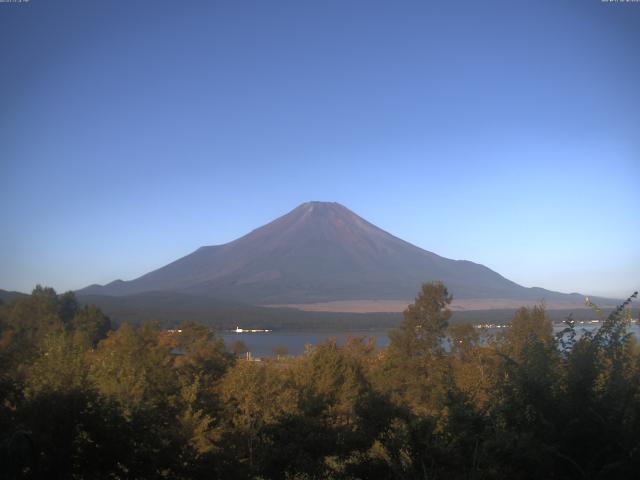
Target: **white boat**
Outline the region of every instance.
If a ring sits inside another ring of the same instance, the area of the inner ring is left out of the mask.
[[[265,329],[244,329],[237,326],[235,330],[232,330],[232,332],[237,333],[266,333],[271,332],[271,330]]]

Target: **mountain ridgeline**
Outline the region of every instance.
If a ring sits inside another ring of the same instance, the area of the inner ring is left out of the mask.
[[[484,266],[470,261],[448,259],[404,241],[375,226],[338,203],[310,202],[301,205],[285,215],[227,244],[201,247],[192,253],[165,266],[130,281],[117,280],[104,286],[93,285],[76,292],[81,295],[125,296],[151,292],[172,292],[258,305],[281,304],[303,304],[361,299],[378,300],[411,300],[423,282],[438,280],[444,282],[456,299],[503,299],[578,304],[582,302],[582,295],[553,292],[540,288],[524,288]]]

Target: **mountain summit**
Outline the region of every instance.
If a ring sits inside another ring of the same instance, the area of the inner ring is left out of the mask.
[[[255,304],[294,304],[362,299],[379,300],[410,300],[424,281],[442,280],[457,299],[507,299],[576,302],[582,298],[576,294],[568,295],[537,288],[525,288],[507,279],[486,267],[469,261],[448,259],[405,242],[370,223],[338,203],[308,201],[290,212],[236,240],[223,245],[205,246],[182,258],[131,281],[118,280],[104,286],[92,285],[77,293],[119,296],[155,291],[166,291],[226,299]]]

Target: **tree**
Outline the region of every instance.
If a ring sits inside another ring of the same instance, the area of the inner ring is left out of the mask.
[[[446,383],[447,370],[449,366],[444,354],[443,342],[451,312],[448,307],[452,299],[446,287],[440,282],[432,282],[423,284],[420,294],[416,297],[415,302],[404,311],[404,318],[400,326],[389,333],[390,343],[383,361],[375,373],[376,384],[380,390],[389,394],[395,403],[409,408],[416,414],[425,415],[442,410],[443,387]]]
[[[516,311],[508,329],[502,334],[501,341],[502,351],[512,359],[517,362],[529,361],[529,354],[535,349],[556,352],[556,339],[553,333],[553,325],[550,319],[546,315],[546,311],[544,305],[536,305],[532,308],[526,307],[522,307]]]
[[[186,375],[190,378],[203,375],[208,377],[207,388],[212,387],[213,383],[220,379],[232,365],[234,361],[233,355],[226,351],[224,341],[210,328],[190,321],[182,323],[174,345],[181,354],[175,357],[175,363],[181,373]]]
[[[268,362],[238,362],[225,376],[220,387],[226,408],[227,435],[224,441],[225,445],[236,447],[229,453],[236,454],[232,461],[236,463],[232,469],[239,478],[251,478],[248,473],[259,473],[262,462],[270,460],[265,451],[265,427],[276,423],[286,415],[293,415],[297,410],[297,393],[292,389],[291,376],[288,370],[274,368]],[[249,469],[243,474],[237,471],[238,467]]]
[[[71,331],[47,335],[40,344],[40,355],[27,370],[23,392],[24,397],[18,405],[18,418],[33,444],[37,457],[37,469],[43,478],[107,478],[106,472],[119,470],[127,450],[125,446],[130,440],[122,429],[122,418],[117,409],[97,393],[88,378],[88,364],[86,360],[86,344],[79,342]]]
[[[217,388],[222,378],[235,361],[235,357],[227,351],[223,340],[217,336],[213,330],[205,326],[188,321],[181,324],[174,343],[176,349],[175,364],[180,385],[180,395],[181,411],[178,416],[178,423],[191,448],[192,458],[190,462],[193,466],[203,464],[212,459],[219,436],[219,421],[223,408],[222,402]]]
[[[172,368],[173,360],[168,346],[159,343],[160,330],[156,324],[148,323],[136,328],[126,324],[109,334],[107,338],[99,343],[96,352],[91,355],[90,376],[100,392],[120,404],[126,416],[130,416],[140,409],[145,410],[156,408],[164,410],[171,406],[171,393],[177,390],[177,378]]]
[[[172,478],[178,477],[176,471],[183,469],[183,454],[188,440],[177,419],[181,411],[180,384],[170,346],[162,343],[160,326],[155,323],[146,323],[136,328],[126,324],[109,333],[108,337],[100,342],[97,349],[89,355],[90,363],[89,376],[102,398],[117,405],[126,422],[128,439],[132,445],[126,458],[121,461],[129,471],[129,478],[158,478],[161,472]]]
[[[451,352],[455,355],[462,359],[473,353],[480,346],[480,334],[474,326],[469,324],[463,324],[461,325],[453,325],[448,328],[449,338],[451,346]]]
[[[13,375],[22,375],[25,369],[38,355],[40,342],[50,334],[56,334],[65,329],[60,317],[58,296],[52,288],[44,287],[37,285],[34,289],[31,296],[15,300],[9,305],[3,308],[5,312],[5,323],[2,341],[4,348],[4,354],[11,365]]]
[[[77,309],[70,322],[70,326],[78,340],[83,342],[90,347],[95,347],[99,341],[106,338],[108,333],[111,329],[111,321],[96,305],[87,305]]]
[[[404,319],[400,326],[389,333],[391,355],[398,355],[409,358],[422,357],[430,354],[442,352],[442,343],[451,313],[448,306],[452,302],[452,297],[445,286],[440,282],[430,282],[422,285],[421,292],[416,298],[413,304],[409,305],[403,313]]]
[[[75,295],[72,290],[61,295],[59,295],[57,300],[58,306],[58,312],[61,320],[65,327],[70,327],[71,322],[73,318],[78,310],[79,306]]]
[[[575,325],[571,318],[566,322],[568,326],[562,334],[570,339],[564,351],[563,419],[564,424],[558,439],[558,450],[562,452],[563,457],[572,460],[559,465],[572,473],[578,471],[588,478],[632,478],[640,467],[640,460],[636,454],[640,446],[638,434],[640,430],[640,350],[636,338],[626,330],[630,324],[629,303],[637,296],[637,291],[606,317],[597,306],[589,303],[603,323],[596,332],[585,332],[576,340]]]

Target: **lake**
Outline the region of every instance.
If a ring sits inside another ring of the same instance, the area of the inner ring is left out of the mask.
[[[243,341],[254,357],[262,357],[275,356],[273,350],[277,347],[285,347],[290,355],[301,355],[304,351],[306,345],[319,345],[334,337],[339,345],[343,345],[349,337],[359,337],[363,336],[376,338],[378,348],[388,347],[389,341],[386,331],[338,331],[316,332],[286,331],[273,331],[266,333],[243,333],[221,332],[222,337],[228,346],[237,341]]]
[[[377,348],[386,348],[389,344],[389,338],[386,330],[374,331],[339,331],[333,330],[324,332],[320,331],[309,332],[299,331],[278,331],[254,333],[248,333],[220,332],[221,336],[229,347],[234,341],[242,341],[254,357],[266,357],[275,356],[274,349],[278,347],[285,347],[290,355],[301,355],[304,351],[306,345],[319,345],[334,337],[339,345],[343,345],[349,337],[371,337],[376,338]],[[595,330],[598,325],[585,324],[576,326],[576,330],[579,334],[583,330]],[[628,329],[640,340],[640,328],[639,324],[634,324]],[[505,330],[504,328],[489,328],[485,330],[490,334],[495,334]],[[564,329],[564,325],[553,325],[556,333]]]

